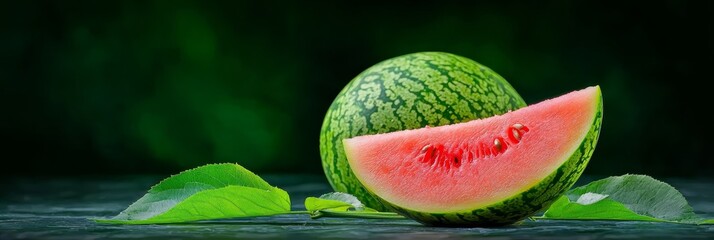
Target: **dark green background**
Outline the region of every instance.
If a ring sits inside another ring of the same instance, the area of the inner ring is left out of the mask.
[[[601,139],[586,174],[611,175],[635,172],[660,176],[712,176],[710,113],[712,92],[703,85],[714,79],[711,73],[714,51],[713,10],[711,1],[613,1],[507,2],[498,4],[475,2],[426,2],[198,1],[3,1],[0,5],[0,119],[2,174],[63,174],[170,173],[211,162],[237,162],[257,172],[322,172],[317,140],[324,113],[340,89],[359,72],[384,59],[417,51],[446,51],[474,59],[505,76],[529,104],[599,83],[603,89],[605,114]]]

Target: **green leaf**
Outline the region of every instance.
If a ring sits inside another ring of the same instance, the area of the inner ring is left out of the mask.
[[[556,202],[555,201],[544,215],[545,218],[556,219],[596,220],[631,220],[654,221],[662,221],[658,219],[637,214],[626,207],[623,204],[611,199],[605,199],[586,205],[576,202],[572,202],[565,196],[561,196]]]
[[[358,218],[393,219],[405,219],[404,217],[392,212],[379,212],[373,209],[366,207],[354,196],[346,193],[336,192],[324,194],[319,197],[320,198],[310,197],[306,198],[305,203],[306,210],[307,210],[312,218],[329,217]]]
[[[554,202],[541,218],[546,219],[598,220],[620,220],[653,221],[685,223],[705,223],[711,220],[705,221],[696,215],[680,192],[668,184],[644,175],[624,175],[622,176],[605,178],[571,190]]]
[[[99,223],[133,224],[173,223],[225,218],[264,216],[286,213],[290,211],[290,200],[288,194],[281,189],[272,186],[256,175],[237,164],[212,164],[189,170],[170,177],[154,186],[142,197],[116,216],[110,219],[95,219]]]
[[[357,198],[352,195],[346,193],[338,192],[330,192],[332,193],[323,194],[318,198],[312,197],[308,197],[305,201],[305,206],[308,211],[313,212],[321,210],[330,209],[345,209],[345,211],[351,208],[355,210],[364,210],[364,206]]]

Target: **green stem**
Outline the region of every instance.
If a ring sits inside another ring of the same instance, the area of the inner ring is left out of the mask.
[[[283,214],[310,214],[310,212],[308,211],[289,211],[291,212],[280,213]]]
[[[315,219],[323,217],[328,217],[351,218],[375,219],[406,219],[405,217],[393,212],[346,212],[338,211],[340,212],[325,210],[321,210],[312,215],[311,214],[311,218]]]

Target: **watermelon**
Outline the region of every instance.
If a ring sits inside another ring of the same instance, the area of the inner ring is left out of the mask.
[[[595,148],[600,130],[602,118],[602,101],[600,87],[594,86],[497,116],[450,125],[355,137],[344,140],[344,146],[349,164],[356,177],[377,199],[397,212],[426,224],[438,226],[495,226],[511,224],[531,215],[550,204],[572,186],[582,173]]]
[[[337,96],[326,113],[320,135],[320,151],[325,175],[335,191],[353,194],[367,206],[383,211],[388,209],[369,195],[359,181],[353,175],[345,156],[342,140],[351,137],[420,128],[426,126],[439,126],[468,121],[500,114],[526,106],[524,101],[507,81],[488,68],[472,60],[452,54],[440,52],[420,52],[388,59],[369,68],[352,80]]]

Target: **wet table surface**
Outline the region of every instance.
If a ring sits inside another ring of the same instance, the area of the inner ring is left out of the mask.
[[[0,239],[186,239],[199,238],[224,239],[391,239],[612,239],[714,239],[714,225],[691,225],[666,223],[611,221],[524,221],[516,225],[498,228],[443,228],[427,227],[410,220],[372,220],[331,218],[311,219],[306,215],[297,215],[249,218],[167,225],[132,225],[128,226],[99,224],[87,219],[114,216],[144,194],[147,189],[166,176],[115,176],[111,177],[71,178],[5,178],[0,185]],[[306,196],[317,196],[332,190],[321,175],[269,175],[264,178],[269,182],[286,190],[291,196],[293,210],[304,210],[303,201]],[[698,214],[714,219],[714,179],[662,179],[680,190]],[[582,182],[595,179],[586,177]]]

